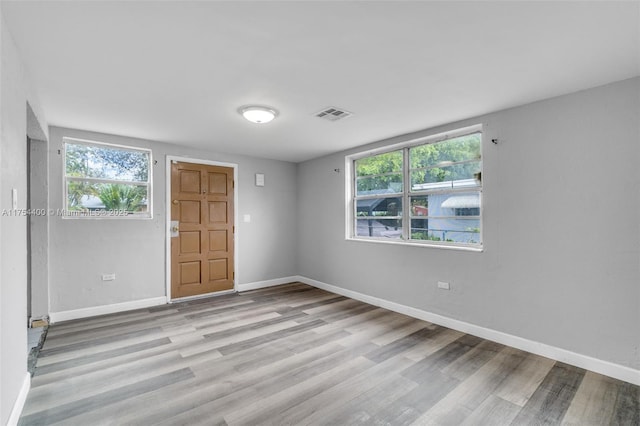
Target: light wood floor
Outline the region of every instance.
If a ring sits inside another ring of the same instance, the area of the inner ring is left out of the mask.
[[[638,425],[640,421],[639,387],[584,370],[296,283],[284,286],[59,324],[50,327],[20,422],[24,425],[197,425],[492,425],[564,424],[573,425]]]

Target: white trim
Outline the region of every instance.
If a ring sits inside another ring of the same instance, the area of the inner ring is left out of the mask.
[[[296,282],[300,281],[301,277],[299,276],[291,276],[287,277],[279,278],[242,284],[238,284],[236,287],[238,292],[253,290],[263,288],[285,284]]]
[[[431,242],[428,244],[421,242],[412,242],[412,240],[396,240],[388,238],[387,239],[372,237],[348,237],[344,240],[348,241],[370,243],[375,243],[397,245],[418,247],[465,251],[470,252],[476,252],[480,253],[484,251],[484,247],[482,245],[478,246],[471,246],[461,245],[462,243],[455,243],[459,245],[448,244],[445,242]]]
[[[166,218],[165,223],[166,227],[165,236],[165,265],[166,297],[168,302],[178,301],[180,299],[171,299],[171,238],[170,234],[171,210],[171,162],[175,161],[226,167],[233,169],[234,188],[234,224],[235,228],[234,239],[234,287],[233,291],[237,291],[239,276],[239,255],[238,243],[239,239],[238,204],[238,191],[239,187],[238,176],[238,164],[185,157],[170,155],[166,155],[165,190]],[[206,298],[210,295],[202,295]]]
[[[62,136],[63,144],[68,143],[65,141],[74,141],[84,145],[92,145],[102,147],[106,146],[109,147],[116,147],[116,148],[133,152],[143,151],[147,151],[151,154],[152,150],[151,148],[135,147],[130,145],[126,145],[107,142],[97,141],[90,139],[79,138],[68,136]]]
[[[108,314],[127,311],[155,306],[163,305],[167,303],[166,295],[161,297],[150,298],[119,303],[65,311],[55,312],[50,312],[50,323],[52,324],[58,322],[91,317]]]
[[[24,380],[17,398],[11,411],[11,413],[6,426],[16,426],[22,413],[27,397],[28,393],[30,389],[31,381],[31,376],[29,373],[25,373]]]
[[[338,294],[416,318],[476,336],[493,341],[528,352],[562,362],[640,386],[640,371],[629,367],[577,353],[564,349],[465,322],[386,300],[321,282],[302,276],[298,276],[297,281],[334,293]]]
[[[417,137],[412,137],[412,135],[403,135],[392,139],[402,139],[399,141],[391,144],[379,146],[347,155],[347,161],[351,161],[375,155],[405,148],[441,142],[451,139],[475,133],[483,133],[483,123],[476,124],[448,131],[441,132],[429,135]],[[378,141],[378,143],[384,143],[390,141],[388,140]]]

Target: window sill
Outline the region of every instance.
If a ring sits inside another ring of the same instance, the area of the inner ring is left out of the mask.
[[[424,243],[410,242],[402,240],[398,241],[379,239],[370,239],[347,237],[346,240],[349,241],[361,243],[369,243],[393,245],[418,247],[423,248],[439,249],[463,251],[480,253],[484,251],[484,247],[463,246],[455,245],[436,244],[430,243],[428,244]]]

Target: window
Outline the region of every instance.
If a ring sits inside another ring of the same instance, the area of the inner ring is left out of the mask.
[[[480,248],[482,244],[481,225],[481,199],[482,187],[481,178],[482,160],[481,156],[482,140],[480,125],[453,132],[411,141],[385,149],[349,156],[347,161],[350,195],[348,202],[348,238],[368,240],[391,241],[430,245]]]
[[[64,217],[151,217],[151,150],[146,150],[65,138],[64,143]]]

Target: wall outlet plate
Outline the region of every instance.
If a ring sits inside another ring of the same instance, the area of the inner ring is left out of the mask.
[[[103,274],[102,277],[102,281],[111,281],[116,279],[116,274]]]
[[[437,285],[439,289],[450,290],[450,284],[448,282],[444,282],[438,281]]]

